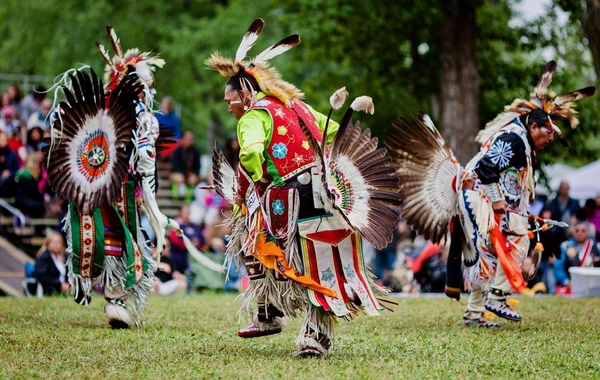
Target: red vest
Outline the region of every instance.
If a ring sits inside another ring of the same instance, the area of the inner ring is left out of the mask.
[[[265,143],[266,147],[263,153],[265,160],[263,164],[263,178],[277,186],[282,186],[289,180],[312,166],[315,159],[311,148],[304,134],[301,129],[299,119],[303,121],[317,141],[321,141],[322,135],[314,115],[302,101],[293,101],[291,108],[287,108],[281,101],[272,97],[264,97],[256,102],[250,109],[260,109],[268,111],[273,121],[273,127],[269,140]],[[240,194],[245,195],[247,188],[243,182]]]

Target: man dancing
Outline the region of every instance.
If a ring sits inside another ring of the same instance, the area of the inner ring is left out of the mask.
[[[69,210],[65,219],[69,258],[69,280],[76,302],[86,306],[91,300],[94,285],[101,281],[107,303],[105,309],[109,324],[114,328],[128,328],[133,323],[140,324],[147,297],[153,286],[156,263],[152,256],[152,248],[145,239],[139,218],[141,212],[147,216],[156,237],[155,251],[158,257],[164,246],[166,227],[179,230],[179,226],[164,216],[158,208],[155,197],[156,182],[155,165],[156,152],[162,148],[165,136],[152,112],[154,79],[153,70],[164,65],[163,60],[148,52],[141,53],[137,48],[123,51],[119,40],[112,27],[106,27],[115,54],[112,59],[102,45],[97,45],[106,62],[105,89],[92,69],[90,75],[81,70],[69,70],[57,85],[62,87],[66,100],[55,109],[52,127],[52,138],[46,152],[46,160],[50,184],[57,195],[69,200]],[[193,246],[184,235],[184,243],[193,250]],[[214,270],[221,270],[220,266],[212,264]],[[203,263],[213,264],[206,258]]]
[[[295,317],[303,310],[306,316],[296,343],[298,356],[325,356],[332,344],[334,319],[348,318],[360,311],[368,315],[378,315],[382,307],[377,297],[386,293],[374,283],[363,262],[360,234],[377,246],[384,246],[391,240],[399,212],[398,180],[384,150],[379,150],[367,131],[361,135],[360,126],[348,124],[353,110],[363,109],[359,102],[355,101],[340,126],[299,100],[304,96],[295,86],[282,80],[278,72],[267,64],[268,60],[300,43],[299,35],[291,35],[267,49],[250,62],[242,61],[265,25],[259,18],[252,23],[237,52],[235,60],[227,59],[215,52],[207,61],[207,65],[228,78],[224,100],[228,103],[230,112],[238,119],[237,132],[240,148],[240,165],[237,177],[217,148],[213,156],[215,185],[222,196],[238,206],[230,221],[234,231],[228,249],[229,258],[242,254],[251,282],[243,297],[242,306],[253,315],[249,304],[256,299],[258,308],[251,325],[237,332],[240,337],[249,338],[279,333],[284,325],[283,316]],[[353,138],[352,144],[339,135],[334,137],[338,129],[347,131]],[[335,94],[345,99],[345,89]],[[329,151],[322,139],[332,146]]]
[[[480,132],[476,140],[482,144],[479,153],[462,169],[427,115],[420,115],[415,126],[402,119],[395,124],[396,130],[387,131],[387,146],[395,153],[406,206],[402,215],[414,229],[428,238],[438,241],[446,234],[451,220],[451,244],[448,261],[446,295],[459,300],[462,278],[461,271],[461,256],[464,262],[464,283],[471,292],[462,322],[465,326],[500,327],[482,317],[486,310],[511,321],[520,321],[521,317],[507,304],[507,298],[513,291],[520,292],[526,285],[520,267],[529,250],[527,211],[529,200],[534,198],[534,168],[536,164],[536,152],[543,149],[557,136],[562,140],[562,134],[552,119],[565,117],[573,128],[578,124],[571,102],[593,95],[596,88],[590,87],[557,97],[547,91],[557,64],[552,61],[547,64],[529,102],[518,98]],[[487,298],[483,293],[490,286]],[[540,263],[534,258],[535,265]]]

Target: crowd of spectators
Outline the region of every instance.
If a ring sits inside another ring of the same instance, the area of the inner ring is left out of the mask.
[[[555,227],[535,234],[530,246],[533,251],[538,237],[544,248],[540,265],[535,277],[528,282],[528,290],[524,293],[570,294],[570,274],[568,269],[573,266],[591,266],[600,267],[599,249],[600,227],[600,196],[583,202],[569,196],[569,184],[562,181],[555,197],[548,199],[540,196],[531,204],[530,211],[534,215],[567,223],[571,227],[567,228]],[[449,240],[443,245],[434,244],[416,235],[400,220],[394,241],[383,250],[375,250],[371,262],[374,271],[381,284],[390,288],[396,292],[416,293],[443,292],[446,273],[446,263]],[[534,262],[528,257],[523,263],[523,271],[528,272]]]
[[[46,90],[42,87],[34,87],[28,95],[23,98],[18,86],[11,84],[6,89],[1,98],[0,119],[0,197],[13,200],[16,207],[22,211],[25,216],[33,218],[42,218],[49,213],[58,215],[61,211],[61,201],[55,199],[47,184],[45,167],[42,162],[43,156],[41,150],[44,138],[50,136],[50,121],[48,116],[52,107],[52,101],[46,98]]]
[[[47,187],[40,149],[43,137],[48,133],[48,114],[52,104],[38,88],[22,99],[17,86],[9,86],[1,98],[0,121],[0,198],[14,197],[15,205],[30,217],[43,217],[48,211],[61,213],[60,202],[54,205]],[[232,207],[213,191],[197,185],[212,185],[212,171],[206,170],[206,178],[201,178],[201,157],[199,149],[194,145],[195,135],[190,131],[182,131],[180,119],[174,111],[173,98],[164,97],[157,117],[162,124],[171,128],[178,140],[177,145],[162,158],[173,163],[169,177],[173,199],[186,201],[177,219],[188,237],[202,251],[223,254],[229,231],[222,225],[223,217]],[[531,206],[531,212],[542,217],[567,222],[570,229],[558,228],[540,232],[539,237],[545,249],[537,276],[528,285],[540,292],[555,293],[558,285],[560,293],[568,292],[570,288],[568,267],[574,264],[573,255],[584,255],[585,247],[591,244],[595,249],[591,256],[593,266],[600,266],[596,247],[600,231],[600,196],[586,201],[583,207],[580,201],[569,197],[569,184],[562,182],[554,199],[548,200],[539,196]],[[443,292],[446,273],[447,244],[439,245],[418,237],[400,220],[394,239],[385,249],[375,251],[370,261],[379,282],[397,292]],[[156,289],[158,294],[169,294],[182,287],[182,279],[187,277],[187,289],[193,288],[195,274],[181,237],[172,232],[168,237],[169,246],[163,254],[165,264],[161,266]],[[226,284],[224,279],[216,279],[225,283],[213,286],[233,290],[238,289],[245,280],[243,269],[231,267]],[[231,165],[237,167],[239,160],[239,144],[236,137],[231,136],[223,150]],[[524,266],[532,265],[529,258]],[[585,240],[580,233],[585,229]],[[205,282],[200,281],[202,287],[207,287]]]

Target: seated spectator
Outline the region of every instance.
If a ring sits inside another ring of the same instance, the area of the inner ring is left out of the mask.
[[[39,110],[33,113],[27,120],[27,129],[30,130],[37,127],[44,131],[49,131],[50,127],[50,117],[48,116],[52,108],[52,101],[46,98],[41,102]]]
[[[11,150],[16,153],[19,163],[19,168],[23,165],[26,159],[27,155],[27,150],[23,139],[23,135],[22,131],[20,127],[13,129],[13,133],[9,136],[8,145]]]
[[[19,112],[21,120],[28,121],[31,115],[36,112],[40,109],[41,103],[46,97],[46,89],[41,86],[34,86],[29,94],[23,98],[20,105]]]
[[[44,135],[44,131],[38,127],[33,127],[27,131],[26,144],[27,154],[31,153],[41,151],[42,144]]]
[[[588,217],[587,220],[589,223],[595,227],[596,235],[595,237],[596,241],[600,241],[600,207],[595,203],[597,202],[593,199],[586,200],[584,208],[586,209]]]
[[[171,295],[177,292],[185,292],[188,285],[188,279],[186,275],[178,271],[173,269],[173,263],[171,259],[170,248],[169,242],[167,241],[161,255],[161,259],[156,272],[155,273],[154,293],[163,296]]]
[[[180,142],[180,146],[176,148],[173,154],[172,169],[170,176],[174,198],[185,198],[190,202],[194,190],[199,181],[200,165],[200,152],[194,145],[194,134],[190,131],[184,132]]]
[[[0,112],[0,131],[4,132],[10,136],[15,128],[20,128],[21,124],[17,118],[16,109],[12,106],[4,106]]]
[[[17,156],[8,146],[8,137],[6,133],[0,131],[0,198],[13,198],[15,191],[15,176],[19,168],[19,164]]]
[[[573,236],[561,244],[561,257],[556,259],[554,265],[554,271],[556,282],[556,294],[571,294],[571,289],[570,274],[568,269],[571,267],[600,267],[600,258],[598,252],[598,248],[595,240],[589,236],[589,224],[586,222],[578,222],[573,229]]]
[[[24,214],[32,218],[43,218],[45,214],[45,206],[44,197],[38,187],[41,175],[41,153],[33,153],[28,156],[23,168],[18,171],[15,178],[16,185],[15,202],[16,207],[20,209]]]
[[[189,263],[188,252],[185,246],[182,238],[175,231],[171,231],[168,236],[168,240],[171,244],[171,257],[173,270],[182,273],[187,273],[189,268]],[[191,222],[189,218],[189,205],[184,205],[181,209],[179,215],[176,220],[185,234],[196,247],[201,250],[205,250],[205,242],[201,227]]]
[[[45,295],[60,294],[67,294],[69,287],[66,276],[67,270],[65,263],[65,244],[62,235],[58,232],[53,232],[46,240],[44,245],[45,249],[36,262],[34,276],[42,286]]]

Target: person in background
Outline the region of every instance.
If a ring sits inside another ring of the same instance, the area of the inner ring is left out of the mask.
[[[28,154],[41,151],[42,144],[44,131],[39,127],[33,127],[27,131],[26,144],[26,148]]]
[[[66,295],[68,291],[69,287],[66,276],[65,253],[66,249],[63,237],[59,232],[53,232],[46,240],[44,244],[45,249],[41,255],[37,259],[35,266],[34,276],[42,286],[44,291],[44,295],[62,294]]]
[[[19,164],[17,155],[8,147],[8,135],[0,130],[0,198],[10,198],[14,196],[15,188],[14,179],[19,169]]]
[[[194,190],[199,181],[200,165],[200,152],[194,145],[194,134],[190,131],[185,131],[180,141],[180,146],[176,148],[173,154],[172,167],[172,171],[169,176],[172,183],[173,198],[187,198],[190,202]]]
[[[586,209],[588,217],[587,220],[590,224],[594,226],[595,230],[595,237],[596,241],[600,241],[600,207],[597,205],[595,200],[590,198],[590,199],[586,200],[584,208]]]
[[[374,273],[378,280],[380,280],[383,286],[388,287],[392,286],[389,279],[394,269],[394,265],[396,260],[398,245],[398,234],[396,231],[393,235],[393,239],[385,248],[381,249],[375,249],[375,256],[374,260],[375,264]]]
[[[17,109],[19,109],[21,101],[22,101],[22,95],[18,85],[17,85],[13,83],[8,85],[6,93],[7,93],[10,99],[10,104]]]
[[[1,117],[0,120],[0,130],[10,135],[12,134],[14,129],[20,128],[21,124],[17,118],[16,109],[12,106],[9,105],[2,108],[0,112]]]
[[[556,232],[552,230],[559,228],[560,227],[556,227],[549,230],[544,230],[539,232],[539,238],[544,248],[544,249],[540,263],[538,273],[541,277],[541,280],[544,284],[546,288],[546,292],[550,294],[554,294],[556,285],[554,274],[554,265],[556,258],[560,257],[561,251],[560,246],[561,242],[557,240]],[[540,214],[540,217],[544,219],[551,219],[552,213],[550,209],[544,208]]]
[[[189,269],[189,261],[188,252],[184,244],[182,237],[178,235],[175,231],[171,231],[168,236],[168,240],[171,245],[171,263],[172,269],[181,273],[186,273]],[[205,242],[201,227],[191,222],[189,218],[190,214],[190,208],[188,205],[184,205],[181,209],[176,221],[178,222],[181,229],[184,233],[198,249],[203,250],[204,248]]]
[[[573,236],[561,244],[561,256],[555,260],[554,267],[554,273],[556,280],[556,294],[566,295],[571,294],[571,277],[569,271],[569,267],[600,267],[600,261],[597,244],[595,240],[589,236],[589,226],[587,222],[578,222],[573,229]]]
[[[11,150],[16,153],[19,163],[19,167],[22,167],[26,159],[27,155],[27,150],[25,144],[23,140],[23,135],[22,131],[20,127],[14,128],[8,140],[8,145]]]
[[[552,213],[552,219],[570,224],[572,218],[579,207],[579,201],[570,197],[569,195],[570,185],[564,181],[560,183],[557,193],[557,196],[547,204]],[[556,235],[559,242],[563,242],[567,237],[567,231],[561,228],[553,229],[553,230]]]
[[[28,121],[31,115],[39,110],[42,102],[46,97],[46,88],[42,86],[34,86],[31,91],[22,101],[20,105],[19,112],[21,120]]]
[[[182,137],[181,121],[179,117],[174,110],[174,106],[175,104],[173,98],[169,96],[166,96],[162,98],[160,105],[160,111],[155,115],[160,124],[170,129],[174,133],[176,141]]]
[[[173,269],[173,263],[171,259],[170,243],[167,241],[161,255],[161,259],[156,272],[155,273],[154,293],[163,296],[171,295],[177,292],[185,292],[188,284],[188,280],[186,275],[178,271]]]
[[[239,161],[240,148],[239,141],[236,135],[232,135],[227,141],[226,147],[223,152],[227,160],[232,167],[233,168],[237,168]]]
[[[20,209],[24,214],[32,218],[43,218],[45,215],[45,206],[44,197],[38,188],[38,184],[41,177],[41,153],[32,153],[28,155],[23,168],[18,171],[15,178],[16,185],[15,202],[16,207]]]
[[[38,111],[34,112],[27,120],[27,129],[30,130],[37,127],[44,131],[49,131],[50,125],[50,118],[48,115],[52,107],[52,100],[45,98],[41,103]]]

